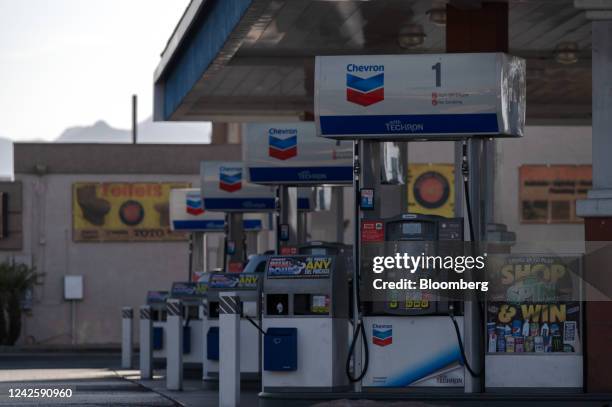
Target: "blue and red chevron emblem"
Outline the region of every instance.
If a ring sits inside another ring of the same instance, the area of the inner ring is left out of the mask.
[[[294,135],[287,138],[280,138],[269,134],[269,155],[274,158],[281,160],[286,160],[293,157],[297,156],[297,135]]]
[[[367,78],[363,78],[349,73],[347,73],[347,101],[363,106],[368,106],[384,100],[384,73],[380,73]]]
[[[186,213],[196,216],[204,213],[203,203],[201,198],[199,192],[195,193],[189,192],[186,196]]]
[[[242,170],[239,168],[229,168],[221,167],[219,175],[219,185],[220,189],[229,192],[234,192],[241,189],[242,185]]]
[[[372,340],[373,344],[377,345],[382,347],[387,346],[392,344],[392,325],[373,325]]]

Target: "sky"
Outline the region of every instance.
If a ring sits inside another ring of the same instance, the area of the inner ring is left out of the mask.
[[[104,120],[114,127],[129,128],[131,124],[131,95],[135,93],[139,99],[138,117],[141,122],[152,113],[153,74],[165,45],[189,1],[179,0],[0,0],[0,136],[18,141],[35,140],[54,140],[66,127],[90,125],[99,120]]]

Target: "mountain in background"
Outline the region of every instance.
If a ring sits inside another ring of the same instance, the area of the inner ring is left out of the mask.
[[[154,122],[149,118],[138,124],[137,139],[137,143],[179,143],[190,144],[209,143],[211,136],[211,123],[160,122]],[[104,121],[100,120],[90,126],[77,126],[68,128],[54,141],[58,143],[132,143],[132,137],[131,130],[114,128]]]

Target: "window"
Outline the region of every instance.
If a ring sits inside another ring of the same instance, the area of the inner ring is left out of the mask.
[[[519,168],[519,191],[521,223],[532,224],[569,223],[581,223],[582,219],[576,216],[576,200],[585,199],[588,191],[592,185],[592,165],[524,165]]]

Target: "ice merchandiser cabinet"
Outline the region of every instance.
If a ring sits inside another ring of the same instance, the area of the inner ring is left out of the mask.
[[[264,392],[317,392],[346,390],[350,387],[345,369],[348,352],[348,336],[347,323],[349,311],[348,291],[348,283],[345,269],[338,270],[335,263],[338,258],[328,255],[297,255],[293,256],[274,256],[269,259],[264,278],[264,305],[262,322],[265,333],[263,349],[262,387]]]
[[[422,390],[443,388],[448,391],[463,392],[466,373],[456,332],[449,313],[453,312],[462,338],[463,334],[463,319],[461,303],[437,291],[417,290],[383,290],[376,298],[374,293],[366,294],[363,290],[364,286],[372,287],[371,278],[380,278],[362,272],[362,291],[361,300],[365,302],[363,320],[369,353],[369,365],[362,382],[364,389],[387,389],[397,391],[418,388]],[[463,218],[446,218],[430,215],[404,214],[381,222],[384,231],[385,241],[362,246],[365,261],[372,256],[393,256],[397,253],[406,253],[412,256],[455,256],[463,252]],[[391,281],[407,276],[396,270],[386,270],[384,280]],[[409,278],[432,277],[432,271],[419,269]],[[436,280],[446,278],[447,272],[436,273]]]

